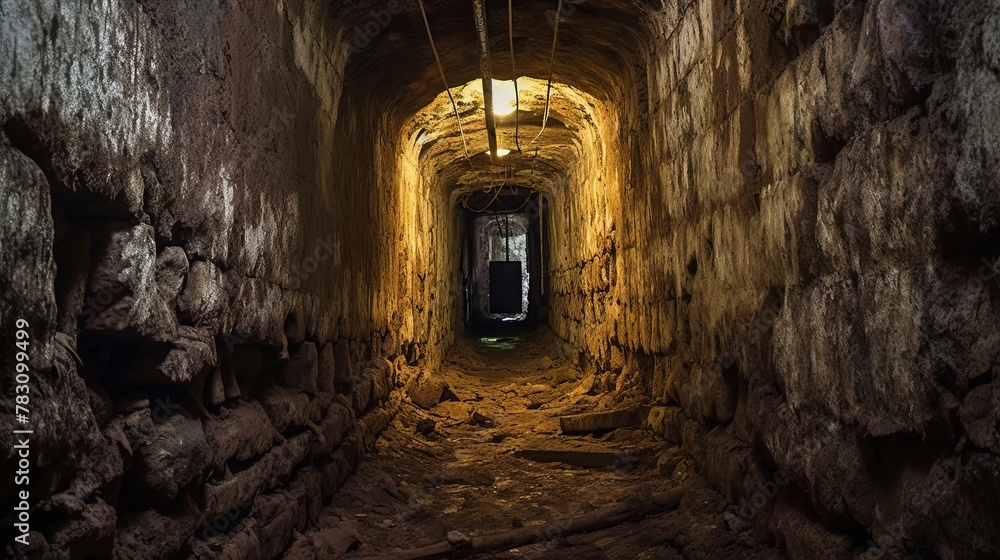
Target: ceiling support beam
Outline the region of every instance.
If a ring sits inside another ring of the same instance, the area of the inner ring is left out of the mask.
[[[498,149],[495,117],[493,110],[492,76],[489,49],[489,37],[487,28],[485,0],[473,0],[475,20],[479,42],[481,69],[486,121],[486,127],[491,163],[495,165],[498,163]]]

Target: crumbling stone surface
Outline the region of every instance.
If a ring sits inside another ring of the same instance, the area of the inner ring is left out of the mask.
[[[508,154],[504,180],[543,193],[539,217],[547,260],[541,314],[590,378],[586,391],[646,396],[656,407],[649,428],[682,446],[730,500],[743,499],[777,472],[787,475],[794,508],[776,497],[751,522],[778,535],[788,555],[843,541],[842,528],[871,536],[870,555],[1000,556],[994,491],[997,454],[995,376],[1000,360],[996,241],[1000,225],[999,9],[992,3],[937,0],[784,0],[645,2],[590,0],[584,8],[568,1],[546,106],[548,59],[518,45],[521,143],[549,125],[530,150]],[[114,557],[154,558],[196,552],[186,540],[210,521],[184,485],[237,485],[226,506],[246,506],[287,463],[317,460],[323,493],[336,490],[384,422],[397,379],[429,410],[441,401],[434,369],[460,329],[462,228],[453,209],[466,193],[482,190],[488,157],[479,119],[465,118],[470,166],[449,99],[429,73],[422,21],[412,2],[391,13],[373,38],[352,28],[371,14],[349,2],[218,5],[212,3],[116,0],[73,11],[55,3],[7,0],[0,26],[0,315],[0,368],[13,372],[14,321],[25,320],[34,393],[35,467],[56,512],[36,527],[34,557],[65,557],[80,546],[100,557],[114,525]],[[483,102],[469,36],[444,40],[443,61],[463,115],[479,114]],[[284,517],[244,523],[231,539],[233,549],[279,554],[309,507],[300,505]],[[514,11],[520,37],[550,37],[551,4],[530,0]],[[142,466],[170,448],[180,454],[177,485],[143,472]],[[469,15],[444,3],[432,10],[436,30],[464,29]],[[138,496],[162,495],[139,512],[120,503],[118,479]],[[0,385],[0,413],[13,412],[9,376]],[[285,437],[295,452],[273,456],[263,446]],[[363,366],[381,354],[396,357],[393,371]],[[190,414],[163,413],[164,394]],[[3,464],[12,462],[10,434],[2,433]],[[234,420],[247,413],[259,426],[242,431]],[[515,147],[506,121],[500,122],[502,146]],[[207,450],[200,431],[227,440]],[[802,524],[820,518],[832,531]],[[169,443],[192,434],[193,445]]]
[[[281,441],[281,437],[274,429],[259,402],[253,401],[240,403],[234,407],[228,407],[228,415],[224,418],[211,417],[204,422],[204,431],[205,439],[212,452],[212,465],[216,471],[221,471],[229,460],[246,461],[265,452]]]
[[[201,482],[211,459],[212,451],[205,439],[201,421],[182,413],[172,414],[165,418],[159,418],[154,422],[149,408],[130,415],[125,421],[122,429],[134,448],[133,463],[125,477],[124,488],[133,497],[157,504],[174,502],[187,486]]]
[[[394,195],[374,205],[340,188],[355,181],[355,161],[371,160],[376,141],[332,159],[325,157],[377,122],[377,112],[362,110],[369,96],[343,88],[348,52],[336,46],[343,34],[332,6],[226,7],[156,1],[149,3],[115,1],[79,10],[16,1],[4,3],[0,35],[0,215],[0,334],[3,371],[14,372],[15,321],[23,319],[30,337],[33,519],[30,548],[3,544],[3,558],[167,558],[205,553],[207,541],[233,547],[232,558],[259,555],[261,533],[275,542],[291,537],[285,525],[235,525],[232,521],[204,539],[191,539],[220,515],[232,513],[294,471],[307,472],[334,452],[356,416],[341,403],[331,405],[335,370],[332,340],[354,341],[361,355],[395,354],[412,341],[441,343],[452,336],[450,286],[426,287],[399,282],[369,267],[376,253],[386,266],[437,279],[449,274],[438,266],[456,260],[446,227],[434,232],[416,225],[400,237],[411,210],[392,210]],[[303,504],[292,528],[316,517],[316,503],[337,489],[316,473],[295,494]],[[214,512],[203,500],[204,488],[260,472],[226,500],[227,511]],[[0,413],[14,418],[13,375],[1,382]],[[378,178],[365,177],[374,192],[380,184],[408,193],[388,165]],[[412,264],[402,258],[424,245],[442,247],[436,258]],[[444,192],[419,204],[448,216]],[[6,430],[0,463],[11,466],[14,441]],[[421,301],[420,310],[395,314],[396,301]],[[294,349],[286,364],[276,358],[286,334]],[[282,382],[307,392],[273,397]],[[366,235],[357,221],[379,225],[381,234]],[[355,115],[338,124],[342,101]],[[0,500],[11,504],[16,489],[7,485]],[[384,124],[375,126],[385,139],[398,131]],[[13,512],[6,508],[0,520],[10,528]],[[446,319],[444,326],[428,322],[430,314]],[[336,475],[341,485],[350,468]]]
[[[304,342],[291,356],[281,375],[282,381],[290,387],[302,390],[309,394],[314,395],[318,392],[319,358],[316,346],[313,342]]]
[[[328,342],[324,344],[319,352],[318,361],[317,386],[319,391],[333,392],[336,379],[336,368],[334,344]]]
[[[179,383],[191,382],[208,368],[213,368],[217,363],[217,357],[215,341],[207,330],[193,327],[181,326],[178,330],[174,348],[169,351],[161,364],[156,367],[157,371],[172,382]]]
[[[130,227],[126,224],[112,223],[98,231],[94,242],[107,248],[93,263],[87,287],[87,296],[91,303],[81,318],[85,329],[100,331],[134,332],[145,338],[158,341],[168,341],[177,336],[177,323],[176,318],[159,292],[156,275],[156,258],[153,230],[149,225],[142,224]]]
[[[334,346],[334,373],[333,382],[340,384],[349,383],[354,375],[353,362],[350,353],[349,341],[345,339],[339,339]]]

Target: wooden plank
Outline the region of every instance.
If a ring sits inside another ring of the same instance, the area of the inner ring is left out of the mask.
[[[465,557],[491,551],[501,551],[527,545],[544,543],[573,534],[607,528],[635,518],[651,515],[676,509],[689,489],[686,484],[666,492],[652,495],[637,503],[617,505],[597,510],[572,518],[554,521],[541,525],[533,525],[495,534],[472,537],[471,545],[454,548],[448,540],[387,556],[371,558],[367,560],[387,560],[391,559],[416,560],[438,556],[442,554],[451,554],[457,557]]]
[[[564,416],[559,418],[562,433],[572,434],[586,433],[611,430],[623,427],[637,426],[641,424],[640,414],[634,409],[620,409],[615,410]]]

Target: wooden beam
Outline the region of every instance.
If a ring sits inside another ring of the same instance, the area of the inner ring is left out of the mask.
[[[623,427],[636,426],[640,425],[642,421],[641,415],[636,410],[630,409],[621,409],[606,411],[565,416],[559,417],[561,432],[568,434],[585,433],[610,430]]]
[[[365,560],[419,560],[447,554],[457,557],[465,557],[490,551],[501,551],[528,545],[546,543],[566,536],[610,527],[632,519],[669,511],[676,509],[689,489],[689,485],[683,485],[668,491],[652,495],[636,503],[618,505],[597,510],[572,518],[554,521],[541,525],[528,526],[490,535],[474,536],[470,545],[455,547],[447,540],[382,557],[371,557]]]
[[[486,121],[486,127],[491,163],[495,165],[498,163],[498,146],[495,119],[493,112],[492,72],[491,68],[485,4],[485,0],[473,0],[475,20],[479,42],[481,69]]]

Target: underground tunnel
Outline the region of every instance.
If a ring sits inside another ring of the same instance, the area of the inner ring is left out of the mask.
[[[1000,559],[1000,4],[968,0],[274,0],[0,0],[0,385],[3,557],[12,559],[269,560],[472,558],[521,559]]]

